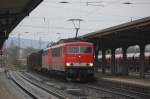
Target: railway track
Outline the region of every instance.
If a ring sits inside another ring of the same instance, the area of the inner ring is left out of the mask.
[[[19,73],[19,75],[23,77],[25,79],[31,83],[36,84],[38,86],[43,86],[41,87],[45,89],[42,90],[48,91],[52,91],[52,94],[54,92],[58,94],[62,94],[60,95],[64,94],[62,95],[66,97],[63,98],[67,99],[88,99],[84,97],[86,96],[85,95],[80,93],[81,92],[72,92],[76,94],[70,94],[70,92],[73,93],[70,91],[75,90],[77,89],[67,89],[67,90],[60,86],[57,86],[60,84],[57,85],[56,83],[57,87],[56,85],[54,88],[53,83],[50,83],[46,81],[48,80],[44,80],[37,77],[28,73]],[[67,93],[68,90],[69,93]],[[62,98],[58,98],[61,99],[62,99]],[[91,99],[93,99],[92,97]]]
[[[87,93],[88,92],[90,92],[90,90],[85,90],[81,89],[78,85],[80,84],[74,83],[70,84],[69,82],[67,83],[65,83],[61,81],[59,82],[51,82],[56,84],[54,85],[59,85],[64,87],[66,89],[64,90],[63,91],[63,92],[68,94],[72,96],[70,99],[105,99],[103,98],[108,99],[115,99],[113,98],[109,95],[108,96],[105,94],[106,95],[102,94],[99,93],[99,96],[95,96]],[[40,81],[44,83],[44,81],[46,81],[48,80],[45,80],[45,77],[42,76],[39,78],[34,75],[27,73],[24,74],[27,76],[31,76],[30,80],[31,79],[34,79],[38,81]],[[61,89],[57,87],[59,86],[53,86],[57,89],[59,90]],[[44,78],[44,80],[42,81],[42,78]],[[50,85],[47,83],[46,83],[46,84]],[[87,91],[86,93],[84,92]]]
[[[94,85],[99,86],[103,88],[110,89],[111,89],[111,91],[115,92],[119,92],[119,94],[122,93],[120,94],[124,94],[130,97],[133,97],[135,99],[150,99],[150,95],[147,93],[143,91],[139,91],[139,89],[135,90],[137,89],[133,89],[131,85],[129,86],[130,85],[126,86],[128,85],[123,85],[120,83],[106,82],[108,81],[98,80],[100,81],[96,84]]]
[[[97,94],[102,94],[101,97],[101,98],[99,96],[95,96],[95,97],[88,95],[90,96],[86,96],[87,94],[84,95],[79,98],[81,99],[103,99],[103,98],[106,99],[149,99],[147,95],[146,97],[146,94],[137,92],[131,92],[127,90],[126,89],[126,93],[124,88],[124,91],[119,89],[110,88],[106,87],[107,88],[99,86],[98,86],[91,84],[87,84],[71,83],[67,83],[61,82],[64,83],[65,86],[71,86],[69,85],[73,86],[77,86],[73,89],[78,89],[82,90],[89,91],[97,92]],[[29,75],[27,76],[32,76],[32,78],[38,80],[38,81],[42,81],[42,79],[42,78],[46,78],[45,77],[40,77],[41,79],[40,79],[35,75],[33,76],[32,74],[26,73]]]
[[[119,97],[121,96],[126,98],[124,99],[149,99],[149,96],[148,96],[143,93],[136,92],[126,91],[128,90],[124,91],[124,89],[120,89],[110,88],[106,88],[97,86],[89,85],[85,85],[85,87],[97,90],[106,92],[111,93],[115,95],[116,95],[116,97],[120,96]]]
[[[51,91],[52,90],[48,90],[39,85],[33,83],[22,77],[20,73],[18,72],[10,71],[8,74],[10,79],[11,78],[16,84],[18,86],[27,94],[32,98],[35,99],[67,99],[67,97],[66,97],[61,94],[56,93]]]

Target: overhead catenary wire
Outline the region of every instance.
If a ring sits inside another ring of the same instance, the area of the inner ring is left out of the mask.
[[[84,18],[85,16],[88,16],[88,17],[94,15],[95,12],[97,12],[99,10],[100,7],[97,8],[96,6],[96,9],[93,10],[92,11],[88,12],[88,10],[87,11],[81,11],[81,8],[80,11],[77,10],[73,10],[73,12],[79,12],[80,13],[82,12],[82,13],[85,13],[85,15],[82,16],[79,14],[80,18]],[[122,17],[122,18],[129,18],[130,19],[132,17],[132,18],[137,19],[138,17],[134,17],[134,16],[123,16],[123,15],[118,15],[118,14],[110,14],[110,13],[107,13],[105,12],[105,13],[100,13],[101,15],[108,15],[113,17]],[[107,1],[105,7],[111,6],[110,5],[114,5],[114,4],[121,4],[121,3],[124,3],[121,1],[120,0],[113,0],[113,1],[109,1],[109,2]],[[53,21],[55,20],[55,21],[58,21],[61,20],[60,18],[54,19],[51,18]],[[103,1],[98,1],[97,2],[95,1],[95,3],[99,3]],[[91,2],[89,1],[91,3],[94,3],[94,2]],[[64,9],[68,9],[68,8],[64,8]],[[101,11],[103,8],[101,8]],[[59,6],[58,8],[60,8]],[[89,21],[88,19],[87,21]],[[77,2],[80,3],[80,2]],[[63,21],[63,18],[62,18]],[[66,20],[66,19],[64,21]],[[88,2],[88,1],[87,1]],[[83,2],[82,2],[83,3]],[[85,2],[84,2],[85,3]],[[73,4],[74,4],[74,3]],[[56,7],[56,6],[55,6]]]
[[[88,28],[86,24],[90,25],[97,24],[97,25],[102,24],[105,22],[107,23],[110,22],[119,22],[121,19],[121,22],[120,23],[124,21],[129,21],[131,18],[132,17],[132,19],[137,19],[141,17],[135,16],[121,15],[114,13],[103,12],[103,8],[104,9],[111,6],[115,6],[119,4],[121,4],[126,0],[87,0],[64,0],[70,2],[67,4],[62,4],[57,1],[64,1],[62,0],[44,0],[44,2],[39,6],[44,7],[49,7],[50,9],[57,8],[61,10],[61,11],[66,10],[67,14],[68,12],[72,13],[71,12],[77,13],[74,15],[77,15],[77,19],[78,17],[85,20],[84,21],[84,22],[81,29],[85,31],[84,32],[89,30],[98,30],[95,28]],[[34,24],[34,21],[31,25],[27,23],[28,24],[26,24],[22,22],[22,26],[19,25],[20,28],[30,28],[37,30],[37,28],[44,29],[45,29],[46,32],[49,27],[50,31],[50,32],[55,30],[56,32],[64,30],[64,31],[68,30],[73,30],[73,28],[71,28],[65,25],[60,26],[62,25],[59,23],[66,22],[67,18],[68,19],[70,18],[57,16],[55,17],[46,17],[43,15],[45,17],[34,16],[30,15],[32,16],[27,17],[27,20],[41,20],[38,24]],[[88,6],[87,7],[86,2],[91,2],[90,1],[101,4],[101,3],[105,2],[104,4],[105,4],[104,7],[94,6]],[[142,5],[142,2],[138,1],[138,3],[136,4],[136,2],[133,2],[133,5],[130,6],[136,5],[141,3]],[[49,25],[47,25],[48,23],[47,19],[50,21]],[[41,27],[42,20],[44,25],[42,26]],[[148,3],[143,1],[143,5],[144,3],[148,4]],[[86,7],[84,8],[86,9],[82,9],[82,6]],[[96,16],[101,16],[98,18],[94,17]],[[75,9],[70,9],[72,7]],[[92,8],[93,9],[88,9],[88,8]],[[58,12],[56,11],[56,13],[60,13]],[[127,5],[122,5],[125,6]],[[45,18],[45,23],[44,21]],[[136,0],[132,0],[134,1]],[[86,1],[84,2],[82,1]],[[100,2],[97,2],[98,1]],[[48,6],[45,6],[46,5]],[[56,6],[57,5],[59,6]],[[61,9],[62,8],[64,9]],[[106,17],[103,17],[104,16]],[[94,23],[91,23],[92,22]],[[56,24],[53,24],[54,23]]]
[[[33,16],[29,16],[28,18],[27,16],[27,20],[33,20],[31,21],[36,20],[41,20],[41,21],[45,19],[44,23],[45,22],[48,23],[46,20],[47,20],[51,21],[49,22],[54,21],[52,22],[56,21],[61,22],[59,21],[64,22],[62,21],[66,22],[67,19],[66,18],[54,17],[46,17],[42,16],[44,17],[40,16],[42,17]],[[87,23],[91,22],[89,23],[94,22],[106,22],[109,21],[107,22],[119,21],[119,19],[115,20],[117,19],[110,19],[112,20],[107,19],[109,20],[104,20],[100,18],[101,19],[85,19],[84,23],[85,22],[89,22]],[[99,14],[110,16],[108,17],[115,17],[115,18],[119,17],[122,18],[120,17],[125,18],[131,18],[131,16],[128,16],[116,14],[102,13]],[[133,16],[132,17],[134,19],[138,19],[143,17]],[[23,21],[22,24],[23,26]]]
[[[44,28],[57,29],[62,29],[69,30],[73,30],[74,28],[61,27],[54,27],[42,26],[29,25],[22,25],[18,27],[23,27],[36,28]],[[86,28],[82,28],[82,30],[94,30],[92,29]]]

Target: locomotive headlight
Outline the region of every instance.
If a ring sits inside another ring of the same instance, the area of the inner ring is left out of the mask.
[[[90,65],[92,68],[93,64],[94,63],[89,63],[89,67]]]
[[[66,66],[71,66],[71,64],[70,63],[66,63]]]

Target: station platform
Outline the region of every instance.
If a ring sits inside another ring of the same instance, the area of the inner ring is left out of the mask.
[[[97,78],[98,82],[102,82],[105,83],[106,86],[115,86],[113,87],[117,86],[118,88],[122,88],[134,91],[141,92],[148,94],[150,94],[150,79],[142,79],[134,77],[126,76],[111,76],[110,74],[108,75],[109,74],[96,73],[95,76]]]
[[[124,83],[129,84],[138,85],[136,86],[150,87],[150,79],[140,79],[131,77],[119,76],[108,76],[106,75],[102,77],[102,75],[103,74],[96,74],[96,78],[107,81],[116,82]],[[97,76],[100,75],[101,75],[101,76]]]
[[[19,88],[9,79],[7,78],[6,73],[5,73],[3,68],[0,68],[0,99],[32,99],[27,95]]]

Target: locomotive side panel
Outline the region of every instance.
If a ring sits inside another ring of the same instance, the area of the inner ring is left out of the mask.
[[[48,62],[48,50],[44,50],[42,54],[42,69],[49,69]]]
[[[64,71],[65,71],[64,58],[64,54],[63,50],[64,52],[64,48],[62,45],[61,47],[53,48],[52,49],[52,64],[53,70]]]
[[[51,49],[48,49],[48,54],[47,52],[48,56],[47,55],[48,66],[49,70],[53,69],[52,68],[52,53]]]

